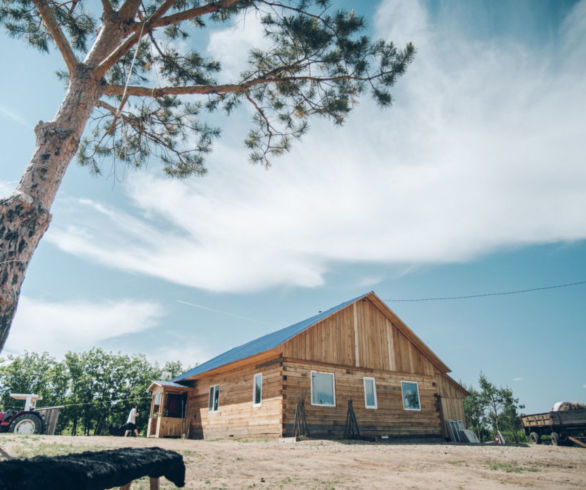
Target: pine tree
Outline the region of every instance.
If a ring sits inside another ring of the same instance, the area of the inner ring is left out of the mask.
[[[51,220],[50,210],[64,173],[77,153],[78,162],[99,173],[102,160],[112,158],[140,168],[148,159],[160,161],[167,175],[179,177],[205,173],[204,161],[221,129],[210,124],[210,113],[217,111],[232,112],[239,104],[249,104],[254,110],[252,126],[246,141],[251,161],[268,165],[271,157],[288,151],[292,140],[304,135],[310,118],[318,115],[341,125],[359,95],[367,90],[381,106],[391,105],[390,88],[412,60],[414,49],[411,43],[401,49],[386,41],[371,41],[365,34],[365,20],[350,11],[334,10],[327,0],[101,0],[101,13],[95,12],[99,5],[88,0],[0,0],[0,24],[12,35],[45,52],[55,44],[64,59],[67,70],[59,75],[67,82],[67,90],[54,119],[35,126],[36,144],[32,157],[13,195],[0,201],[0,351],[8,335],[28,263]],[[216,60],[206,58],[196,47],[196,35],[209,24],[228,22],[238,13],[254,12],[261,17],[265,36],[270,42],[269,48],[251,50],[246,71],[230,83],[220,84],[216,81],[222,67]],[[178,40],[191,47],[179,51]]]

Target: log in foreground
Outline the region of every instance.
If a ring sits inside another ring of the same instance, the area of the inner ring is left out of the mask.
[[[0,490],[11,490],[15,489],[26,490],[38,489],[51,490],[73,489],[80,490],[99,490],[126,485],[136,479],[146,476],[153,478],[164,476],[178,487],[183,487],[185,483],[185,467],[182,455],[174,451],[166,450],[156,447],[150,448],[125,448],[113,450],[93,451],[54,457],[39,456],[29,459],[0,461]]]

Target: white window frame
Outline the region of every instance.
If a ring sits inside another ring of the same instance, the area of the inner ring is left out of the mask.
[[[218,404],[216,408],[214,408],[214,404],[216,396],[216,392],[220,393],[220,385],[218,384],[216,385],[210,385],[209,389],[208,412],[209,413],[215,413],[219,410],[220,402],[219,397],[219,393],[218,396]]]
[[[334,373],[314,371],[312,369],[310,376],[310,380],[311,396],[310,401],[313,406],[335,407],[336,405],[335,381],[335,377]],[[331,376],[332,380],[333,392],[333,404],[321,403],[313,403],[313,374],[323,374]]]
[[[363,380],[364,392],[365,404],[365,408],[368,409],[377,409],[378,407],[377,401],[376,382],[374,377],[364,377]],[[374,397],[374,406],[369,406],[367,400],[367,381],[372,381]]]
[[[421,402],[419,389],[418,382],[416,381],[410,381],[404,380],[406,381],[401,381],[401,392],[403,408],[404,410],[413,411],[421,411]],[[406,383],[411,384],[415,384],[417,388],[417,390],[418,404],[419,408],[409,408],[405,407],[405,400],[403,392],[403,385]]]
[[[260,407],[262,404],[262,394],[263,390],[262,385],[262,373],[258,373],[254,375],[253,380],[252,399],[253,403],[253,407]],[[260,400],[257,404],[255,401],[256,389],[256,382],[257,378],[260,378]]]

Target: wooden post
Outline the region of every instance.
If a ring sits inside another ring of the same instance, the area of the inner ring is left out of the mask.
[[[150,477],[150,490],[159,490],[159,478],[157,477]]]

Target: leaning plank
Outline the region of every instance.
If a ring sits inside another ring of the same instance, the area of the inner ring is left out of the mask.
[[[151,448],[128,448],[72,454],[52,457],[40,456],[29,459],[0,461],[0,490],[31,490],[35,489],[52,490],[70,488],[78,490],[100,490],[116,487],[124,487],[133,481],[145,476],[155,479],[164,476],[178,487],[183,487],[185,483],[185,467],[182,455],[176,452],[155,447]]]
[[[577,438],[575,437],[569,436],[568,439],[577,444],[581,446],[586,448],[586,444]]]

